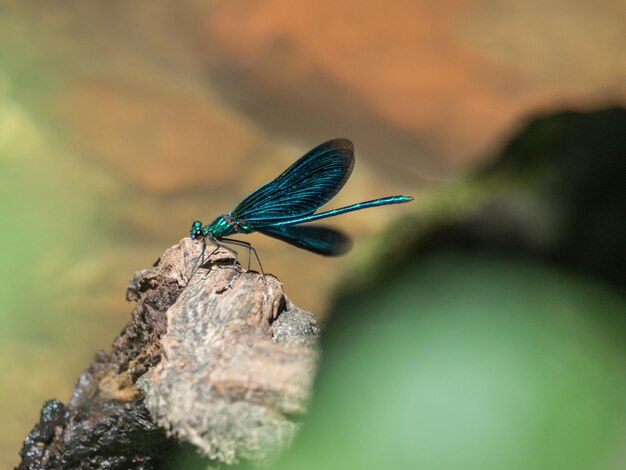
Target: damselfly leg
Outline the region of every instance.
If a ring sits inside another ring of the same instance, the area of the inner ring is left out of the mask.
[[[218,247],[222,247],[228,251],[232,253],[237,257],[238,256],[237,252],[233,249],[224,245],[227,244],[231,244],[236,246],[240,246],[248,249],[248,265],[247,269],[249,272],[251,265],[251,256],[253,252],[259,265],[262,275],[265,276],[265,272],[264,271],[257,252],[255,248],[251,244],[247,242],[235,239],[227,238],[221,238],[219,241],[215,239],[211,239],[212,243],[216,244]]]
[[[206,240],[203,236],[202,241],[202,248],[200,256],[197,257],[193,267],[190,275],[189,278],[190,279],[194,276],[198,268],[199,269],[204,263],[204,256],[206,249]]]

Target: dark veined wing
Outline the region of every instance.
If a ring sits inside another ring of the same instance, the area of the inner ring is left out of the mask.
[[[232,218],[243,219],[251,222],[272,219],[287,219],[310,214],[333,198],[345,184],[351,173],[354,165],[354,149],[352,143],[346,139],[336,139],[325,142],[314,148],[294,163],[275,179],[254,191],[241,201],[231,212]]]
[[[351,249],[352,245],[350,238],[341,232],[335,229],[321,225],[295,225],[293,226],[288,226],[266,227],[257,231],[261,233],[314,253],[327,256],[338,256],[347,252]]]

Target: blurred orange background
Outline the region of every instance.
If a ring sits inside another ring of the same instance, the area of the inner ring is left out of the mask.
[[[258,248],[266,270],[279,276],[293,302],[322,316],[335,281],[367,251],[368,240],[405,212],[419,210],[420,195],[484,162],[525,119],[537,111],[593,108],[607,104],[626,104],[626,2],[614,0],[592,2],[460,0],[443,3],[425,0],[356,2],[219,1],[137,2],[67,0],[63,2],[0,1],[0,171],[1,243],[0,366],[6,382],[0,393],[0,468],[16,463],[21,441],[35,422],[42,401],[53,396],[66,401],[74,381],[98,348],[106,348],[128,319],[132,306],[123,301],[126,284],[133,272],[150,266],[162,252],[187,234],[192,220],[211,221],[256,187],[274,177],[315,144],[334,137],[348,137],[356,144],[357,164],[353,177],[329,208],[400,192],[417,196],[413,206],[396,206],[350,214],[332,221],[356,239],[355,250],[343,259],[325,259],[255,234],[247,238]]]

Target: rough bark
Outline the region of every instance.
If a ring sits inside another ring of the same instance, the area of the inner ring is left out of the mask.
[[[317,330],[313,315],[294,306],[284,294],[281,283],[275,278],[241,271],[228,252],[217,250],[190,279],[201,247],[187,238],[166,251],[152,268],[135,273],[127,291],[127,299],[137,302],[130,321],[115,340],[110,353],[98,352],[93,361],[80,377],[66,407],[56,399],[46,402],[42,409],[41,418],[24,442],[19,469],[147,469],[170,468],[182,450],[199,450],[211,461],[230,463],[240,460],[265,461],[289,442],[297,428],[295,417],[305,411],[317,356]]]

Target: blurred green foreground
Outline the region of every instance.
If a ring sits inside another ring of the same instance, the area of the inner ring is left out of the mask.
[[[437,255],[403,271],[394,281],[361,300],[345,304],[327,331],[325,357],[314,406],[293,452],[275,468],[282,469],[503,469],[624,469],[624,437],[626,433],[626,349],[623,337],[626,327],[626,301],[616,293],[596,283],[525,260],[456,254]]]

